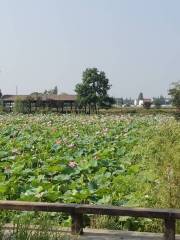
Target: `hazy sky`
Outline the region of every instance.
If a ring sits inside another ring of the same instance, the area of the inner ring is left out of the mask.
[[[18,86],[19,94],[28,93],[35,91],[42,91],[57,85],[61,92],[73,93],[75,84],[81,81],[82,71],[89,67],[96,67],[100,70],[105,71],[112,85],[111,95],[118,97],[136,97],[141,90],[146,97],[156,96],[162,94],[167,95],[167,90],[171,82],[180,80],[180,0],[0,0],[0,87],[4,93],[15,93],[16,84]]]

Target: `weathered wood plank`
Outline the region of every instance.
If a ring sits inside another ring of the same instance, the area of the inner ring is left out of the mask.
[[[174,218],[179,219],[180,219],[180,210],[178,209],[162,209],[140,208],[131,208],[121,207],[111,206],[97,205],[73,204],[51,203],[35,202],[13,201],[0,201],[0,209],[14,210],[27,211],[36,211],[57,212],[64,212],[71,213],[88,214],[110,215],[115,216],[130,216],[137,217],[158,218],[164,219],[173,215]]]
[[[11,210],[28,211],[36,211],[53,212],[65,212],[70,213],[74,212],[74,210],[76,206],[76,204],[69,204],[51,203],[33,202],[14,201],[13,201],[0,201],[0,209],[3,210]]]
[[[72,219],[71,232],[73,234],[78,234],[82,235],[83,233],[83,215],[81,214],[80,214],[75,213],[71,214]]]
[[[175,225],[176,219],[180,219],[180,209],[160,209],[138,208],[130,208],[110,206],[90,205],[72,204],[50,203],[34,202],[12,201],[0,201],[0,210],[9,210],[30,211],[34,211],[57,212],[64,212],[70,214],[72,217],[72,225],[71,229],[73,234],[83,234],[83,214],[90,214],[116,216],[129,216],[138,217],[153,218],[157,218],[164,219],[165,223],[165,229],[164,240],[175,240]]]
[[[175,220],[174,216],[169,216],[171,217],[165,218],[164,223],[165,221],[165,229],[164,236],[164,240],[175,240],[175,230],[176,218]]]
[[[77,205],[75,211],[78,213],[105,215],[118,216],[128,216],[137,217],[154,218],[158,218],[162,219],[167,218],[171,215],[173,214],[173,215],[176,219],[180,219],[180,210],[178,209],[161,209],[141,208],[131,208],[121,207],[109,206],[89,205]]]

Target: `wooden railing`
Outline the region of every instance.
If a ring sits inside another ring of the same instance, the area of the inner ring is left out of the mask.
[[[164,240],[175,240],[175,233],[176,219],[180,219],[180,209],[159,209],[137,208],[129,208],[110,206],[89,205],[73,204],[47,203],[35,202],[10,201],[0,201],[0,210],[8,210],[31,211],[55,212],[63,212],[71,215],[72,219],[72,223],[71,230],[72,234],[83,234],[83,215],[86,214],[107,215],[110,216],[125,216],[138,217],[151,218],[164,219]]]

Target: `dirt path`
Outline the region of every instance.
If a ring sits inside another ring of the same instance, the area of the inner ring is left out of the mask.
[[[113,231],[103,230],[96,230],[86,229],[84,235],[79,238],[81,240],[119,240],[163,240],[163,234],[144,233],[132,232]],[[180,235],[175,238],[178,240],[180,240]]]

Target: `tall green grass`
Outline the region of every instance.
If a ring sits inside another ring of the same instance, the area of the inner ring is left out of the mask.
[[[0,240],[67,240],[74,239],[72,240],[78,239],[78,236],[71,236],[67,233],[63,232],[61,227],[53,221],[50,220],[50,216],[47,214],[38,214],[37,220],[32,214],[26,213],[28,214],[24,214],[16,215],[15,217],[11,214],[4,212],[3,216],[1,213],[0,226]],[[9,224],[7,224],[7,220],[10,220]]]

